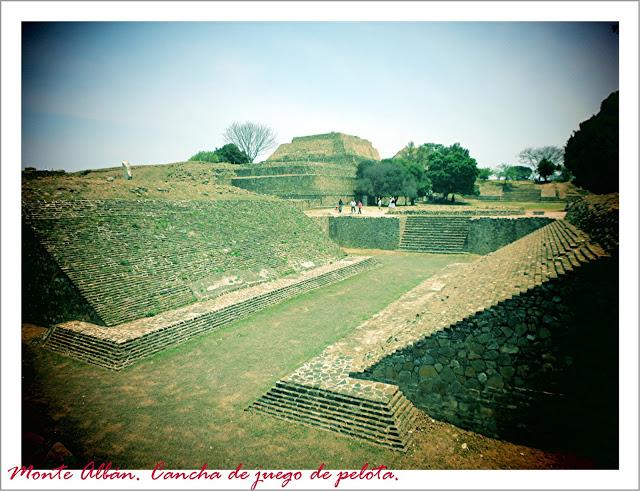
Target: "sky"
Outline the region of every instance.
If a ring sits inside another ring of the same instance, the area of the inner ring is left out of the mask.
[[[22,166],[70,171],[119,165],[122,159],[138,165],[182,161],[201,150],[212,150],[224,144],[222,133],[233,122],[255,121],[270,126],[277,134],[277,143],[289,143],[293,137],[337,131],[368,139],[384,158],[392,156],[409,142],[422,143],[463,144],[481,167],[496,167],[503,163],[517,163],[517,154],[524,148],[550,145],[563,146],[581,121],[598,112],[601,101],[618,88],[618,37],[608,23],[526,22],[182,22],[87,22],[79,23],[22,23]],[[260,155],[256,161],[267,159],[269,152]]]

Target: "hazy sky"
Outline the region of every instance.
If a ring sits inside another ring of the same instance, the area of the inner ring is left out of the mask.
[[[391,156],[408,142],[462,143],[481,166],[496,166],[504,162],[515,162],[517,153],[526,146],[563,145],[580,122],[598,111],[601,100],[618,88],[618,37],[607,23],[471,23],[407,22],[185,23],[23,23],[22,166],[74,170],[118,165],[124,159],[136,164],[181,161],[200,150],[211,150],[224,144],[221,134],[231,122],[251,120],[269,125],[278,133],[277,143],[287,143],[295,136],[338,131],[369,139],[384,158]]]

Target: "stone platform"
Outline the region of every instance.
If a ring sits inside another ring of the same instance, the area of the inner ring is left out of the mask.
[[[45,347],[71,357],[111,369],[121,369],[143,358],[234,321],[243,318],[264,308],[309,291],[347,278],[376,265],[374,258],[362,256],[347,258],[291,276],[226,293],[214,299],[197,303],[147,318],[140,319],[111,327],[105,327],[81,321],[72,321],[56,325],[50,329],[46,336]]]
[[[451,265],[437,275],[424,282],[363,324],[342,340],[336,343],[280,381],[248,408],[281,418],[340,433],[393,449],[406,450],[417,410],[395,384],[365,379],[367,371],[384,358],[432,334],[449,328],[469,317],[522,294],[607,255],[600,246],[592,242],[586,234],[564,220],[552,223],[472,263]],[[398,379],[423,376],[412,366],[401,365],[388,367],[395,372],[383,378]]]

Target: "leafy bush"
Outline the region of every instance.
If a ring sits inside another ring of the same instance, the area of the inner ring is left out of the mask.
[[[189,159],[191,161],[200,161],[213,163],[226,162],[234,164],[242,164],[250,162],[249,157],[234,144],[230,143],[213,151],[200,151]]]
[[[220,162],[218,155],[215,151],[200,151],[191,157],[188,161],[200,161],[205,162],[216,163]]]

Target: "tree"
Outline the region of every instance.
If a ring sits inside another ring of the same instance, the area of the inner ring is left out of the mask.
[[[601,104],[600,110],[597,114],[579,124],[579,130],[573,133],[565,145],[565,166],[575,177],[573,182],[577,185],[596,193],[604,193],[617,192],[619,188],[618,178],[619,174],[619,91],[611,93]]]
[[[541,160],[545,159],[552,163],[555,166],[563,165],[564,159],[564,149],[554,146],[543,146],[545,147],[529,148],[524,149],[518,154],[519,162],[531,168],[536,173]]]
[[[189,159],[191,161],[200,161],[213,163],[224,162],[235,164],[249,163],[249,157],[234,144],[227,144],[222,147],[218,148],[214,151],[200,151]]]
[[[362,161],[358,166],[356,174],[357,179],[356,184],[356,192],[362,194],[370,196],[379,197],[391,196],[396,197],[403,196],[407,199],[414,199],[417,195],[417,188],[414,177],[406,168],[392,160],[382,161],[383,162],[367,161]]]
[[[242,123],[234,122],[227,128],[223,134],[225,142],[234,144],[249,157],[249,162],[253,162],[258,155],[274,147],[276,143],[276,134],[272,129],[264,125],[252,122],[248,122]]]
[[[531,177],[532,171],[529,167],[525,166],[517,166],[505,164],[501,164],[499,168],[498,176],[506,180],[526,180]]]
[[[428,155],[428,165],[427,176],[430,180],[434,191],[442,193],[444,198],[447,198],[449,194],[453,194],[451,200],[455,201],[455,193],[466,194],[473,194],[475,190],[474,185],[478,174],[477,161],[469,156],[469,151],[463,147],[458,142],[448,147],[441,146],[432,148]]]
[[[557,168],[555,164],[553,164],[549,159],[543,158],[538,164],[537,168],[537,172],[540,177],[547,183],[549,177],[555,172]]]
[[[494,176],[494,170],[490,168],[478,168],[478,179],[487,181],[493,174]]]
[[[423,197],[430,193],[431,189],[431,182],[427,175],[425,166],[418,162],[406,159],[394,159],[392,160],[383,160],[383,162],[389,162],[398,164],[404,168],[412,175],[416,190],[416,197]],[[409,195],[405,195],[406,197],[410,197]],[[413,200],[411,204],[415,204]]]
[[[241,164],[248,163],[251,161],[248,155],[237,147],[234,143],[229,143],[216,150],[221,162],[228,162],[234,164]]]

